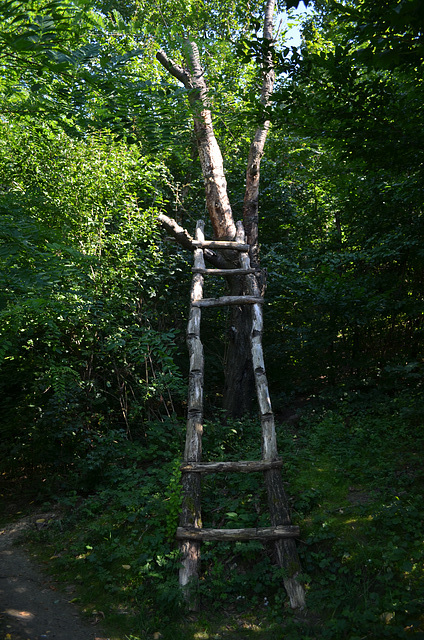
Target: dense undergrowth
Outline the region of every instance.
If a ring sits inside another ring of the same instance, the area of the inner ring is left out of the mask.
[[[203,543],[201,582],[202,614],[187,617],[177,585],[178,552],[174,537],[180,503],[179,466],[185,431],[184,422],[172,418],[147,424],[144,440],[130,442],[123,432],[113,432],[99,438],[89,455],[60,476],[46,478],[39,496],[45,509],[56,513],[47,525],[32,535],[32,545],[58,578],[75,586],[74,599],[88,615],[100,615],[112,639],[133,640],[148,638],[220,638],[342,639],[424,638],[423,610],[424,592],[422,523],[424,486],[422,465],[424,397],[421,392],[401,392],[393,397],[379,392],[337,392],[316,398],[310,398],[295,429],[284,423],[278,425],[279,446],[295,523],[301,526],[300,550],[307,592],[308,612],[299,617],[289,609],[282,583],[282,572],[274,563],[272,548],[257,542],[229,544]],[[267,524],[266,499],[259,474],[220,476],[205,480],[203,506],[205,526],[254,526]],[[205,425],[205,460],[257,459],[260,439],[258,420],[223,421],[218,417]]]

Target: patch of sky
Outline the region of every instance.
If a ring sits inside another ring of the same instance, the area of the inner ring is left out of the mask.
[[[306,7],[303,1],[301,1],[296,9],[291,9],[288,11],[278,11],[276,24],[280,33],[286,32],[285,39],[286,45],[292,47],[292,46],[296,47],[300,46],[301,40],[301,25],[306,16],[311,14],[313,11],[313,7],[310,1]]]

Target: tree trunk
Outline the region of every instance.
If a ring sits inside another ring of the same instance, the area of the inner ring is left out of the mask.
[[[255,385],[253,373],[250,345],[251,319],[251,309],[247,306],[233,306],[231,310],[231,317],[228,335],[228,342],[227,359],[225,365],[225,381],[223,397],[223,407],[231,417],[241,417],[252,410],[252,401],[255,395]],[[243,289],[239,278],[235,277],[229,279],[230,296],[239,296],[243,294]]]
[[[259,198],[260,165],[270,124],[269,120],[265,119],[262,125],[257,128],[250,147],[246,172],[246,186],[244,199],[243,218],[247,241],[250,246],[250,262],[252,267],[259,268],[258,220]],[[273,16],[275,4],[275,0],[268,0],[265,13],[264,26],[264,40],[267,46],[262,63],[262,76],[261,101],[266,113],[274,87],[275,75],[272,51],[273,27]]]
[[[186,49],[186,57],[190,70],[185,70],[167,57],[163,51],[157,52],[157,58],[162,65],[187,88],[189,102],[192,108],[194,127],[201,166],[204,179],[206,204],[212,224],[215,237],[219,240],[234,240],[236,230],[227,191],[227,184],[224,172],[222,155],[215,136],[212,123],[212,116],[209,108],[207,88],[197,46],[193,41],[188,38],[185,43]]]
[[[249,342],[251,321],[250,309],[234,308],[231,315],[231,323],[227,361],[227,372],[224,393],[224,407],[230,415],[239,417],[251,411],[255,385],[250,350],[247,346]],[[257,284],[263,296],[265,289],[265,273],[259,269],[258,213],[259,197],[260,165],[270,124],[269,119],[265,121],[256,131],[249,151],[246,175],[246,184],[243,211],[243,218],[247,241],[250,246],[249,254],[251,266],[256,269]],[[273,90],[275,75],[272,55],[273,17],[275,0],[268,0],[266,7],[264,25],[264,38],[269,46],[264,56],[262,67],[262,76],[261,103],[267,109]],[[230,295],[241,295],[241,291],[232,291]],[[231,287],[237,290],[237,283],[232,283]],[[243,398],[242,402],[238,401],[238,397]]]

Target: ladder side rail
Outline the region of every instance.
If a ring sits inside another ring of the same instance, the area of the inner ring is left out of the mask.
[[[204,361],[203,346],[200,338],[201,308],[193,305],[194,302],[203,298],[203,290],[204,278],[201,273],[194,273],[192,280],[192,285],[190,295],[190,311],[187,329],[187,342],[190,364],[188,398],[188,416],[187,431],[184,458],[184,462],[201,462],[202,428],[194,425],[202,425],[203,419],[203,391]],[[194,262],[196,267],[204,268],[204,257],[202,248],[194,250]],[[203,238],[203,221],[198,221],[196,228],[196,237]],[[191,422],[192,417],[196,422]]]
[[[264,361],[262,344],[263,322],[262,307],[256,303],[252,308],[252,318],[251,341],[253,367],[261,418],[262,444],[262,460],[275,460],[278,455],[274,417],[269,393]],[[295,540],[290,538],[276,540],[275,545],[278,563],[286,572],[286,577],[283,578],[284,586],[290,601],[290,606],[294,609],[304,609],[306,605],[304,586],[295,579],[301,572],[301,567]],[[278,469],[268,469],[264,473],[271,523],[272,527],[285,526],[291,526],[291,519],[287,496],[285,492],[281,474]],[[259,288],[255,277],[251,275],[246,275],[247,294],[254,295],[259,295]],[[250,259],[248,254],[240,254],[240,263],[243,269],[250,269]],[[242,242],[244,238],[244,232],[242,223],[237,224],[237,241]]]
[[[203,297],[203,287],[204,279],[202,273],[195,273],[193,277],[190,298],[190,312],[187,330],[187,343],[190,362],[188,396],[188,409],[184,463],[200,462],[202,453],[204,354],[200,336],[201,308],[193,306],[193,301]],[[179,575],[179,582],[190,609],[197,610],[199,606],[197,588],[200,566],[200,540],[183,539],[180,545],[182,560]],[[182,475],[182,508],[180,518],[180,527],[201,529],[202,525],[201,516],[201,474],[189,472]],[[199,247],[194,250],[194,266],[199,269],[205,269],[203,249]],[[200,243],[204,240],[203,221],[198,221],[196,228],[196,238]]]
[[[274,420],[265,369],[262,345],[263,321],[262,310],[260,304],[253,304],[252,309],[252,317],[251,340],[252,362],[261,418],[262,444],[262,460],[276,460],[278,455]],[[246,293],[251,297],[261,297],[255,276],[247,274],[245,278],[247,289]],[[248,253],[240,253],[240,264],[243,269],[250,269],[250,259]],[[238,221],[236,239],[239,243],[243,242],[245,235],[243,224]]]

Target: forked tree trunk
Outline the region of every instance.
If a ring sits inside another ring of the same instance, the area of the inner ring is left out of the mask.
[[[158,52],[157,59],[166,69],[186,87],[192,112],[200,162],[204,179],[206,202],[215,237],[219,240],[234,240],[236,229],[228,196],[222,155],[214,133],[206,83],[197,45],[189,38],[185,41],[185,53],[188,69],[184,69],[173,61],[162,51]],[[254,390],[254,380],[249,342],[251,319],[251,310],[245,306],[235,306],[232,310],[229,330],[223,405],[230,415],[240,416],[250,411]],[[259,269],[258,211],[260,164],[270,123],[267,119],[257,130],[250,148],[246,174],[246,188],[244,202],[244,222],[250,249],[251,264],[257,271],[258,286],[263,292],[265,285],[264,279]],[[264,39],[269,45],[262,63],[262,82],[261,101],[264,107],[268,106],[274,83],[274,74],[272,52],[273,17],[275,6],[275,0],[267,0],[264,24]],[[231,296],[244,295],[242,280],[236,276],[229,275],[227,279]],[[222,253],[230,268],[233,257],[230,252]]]

